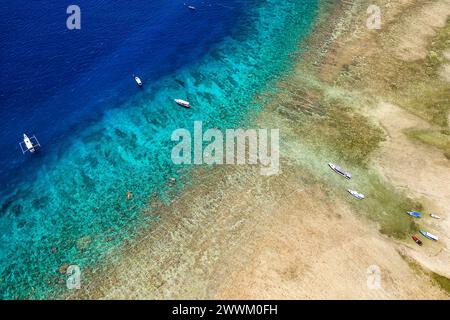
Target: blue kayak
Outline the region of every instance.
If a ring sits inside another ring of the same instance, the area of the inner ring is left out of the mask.
[[[407,214],[413,217],[417,218],[421,218],[422,214],[418,212],[414,211],[408,211]]]

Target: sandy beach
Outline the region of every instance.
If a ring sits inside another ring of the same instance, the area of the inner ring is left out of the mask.
[[[159,223],[122,247],[120,260],[107,262],[102,270],[86,273],[90,283],[66,298],[115,299],[448,299],[450,286],[450,143],[449,109],[450,67],[450,0],[425,1],[421,0],[354,0],[331,5],[322,0],[320,18],[309,40],[307,52],[292,57],[296,62],[293,70],[280,81],[277,92],[254,97],[269,102],[255,121],[255,127],[280,129],[281,174],[263,177],[256,166],[221,166],[194,169],[193,180],[169,206],[155,199],[148,206],[162,215]],[[381,9],[382,25],[378,31],[366,28],[367,7],[374,3]],[[439,235],[439,242],[425,241],[420,248],[411,238],[420,228]],[[345,180],[328,169],[327,162],[339,163],[355,175],[351,182]],[[356,188],[368,198],[360,202],[349,196],[345,188]],[[423,211],[424,218],[415,222],[405,214],[405,209]],[[440,215],[440,221],[429,218],[428,213]],[[375,278],[380,280],[375,286],[370,285]]]

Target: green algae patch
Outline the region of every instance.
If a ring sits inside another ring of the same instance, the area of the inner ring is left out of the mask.
[[[431,71],[433,75],[437,75],[440,67],[447,60],[444,56],[444,52],[450,48],[450,20],[449,18],[445,27],[439,30],[438,31],[437,35],[433,38],[430,49],[427,56],[426,63],[427,68],[428,66],[428,71]]]
[[[448,59],[446,59],[444,52],[450,48],[450,19],[444,28],[437,29],[437,35],[433,38],[425,59],[412,62],[406,62],[393,59],[388,63],[397,65],[403,71],[398,73],[394,83],[399,83],[398,90],[394,90],[394,99],[399,105],[435,125],[442,127],[448,127],[448,117],[450,106],[449,84],[440,79],[439,73],[444,64],[448,63]]]
[[[410,129],[405,131],[405,134],[410,138],[432,146],[437,148],[443,151],[445,156],[449,159],[450,151],[450,134],[449,130],[435,130],[431,129],[427,130],[420,130]]]
[[[336,82],[349,90],[357,89],[369,91],[373,96],[381,97],[393,103],[425,120],[431,124],[445,128],[449,127],[448,118],[450,106],[449,83],[441,79],[441,72],[443,67],[450,63],[448,59],[448,53],[450,49],[450,19],[443,28],[433,28],[436,33],[429,41],[424,57],[417,60],[404,60],[398,57],[395,53],[391,53],[392,49],[398,46],[399,37],[396,33],[402,28],[402,20],[395,19],[384,26],[386,32],[377,34],[371,46],[376,54],[368,55],[354,60],[354,64],[347,64],[342,67]],[[413,6],[408,10],[414,10]]]
[[[448,127],[448,115],[450,108],[450,98],[448,85],[440,81],[433,79],[430,80],[410,85],[412,86],[402,92],[397,94],[393,100],[405,109],[433,124],[442,127]]]
[[[367,176],[361,184],[361,187],[367,195],[366,199],[358,204],[359,208],[368,214],[371,219],[379,223],[381,233],[400,240],[406,239],[411,234],[419,231],[419,227],[414,219],[406,214],[407,211],[414,210],[419,210],[423,209],[422,205],[418,201],[406,197],[398,192],[378,175],[373,173]]]
[[[423,267],[418,263],[410,257],[403,253],[399,252],[400,255],[403,259],[415,273],[421,276],[425,276],[429,277],[431,282],[436,285],[437,285],[449,295],[450,295],[450,279],[435,272],[431,271],[429,271]]]
[[[450,295],[450,279],[437,273],[433,272],[432,273],[432,278],[442,289],[446,291],[446,293]]]
[[[385,138],[383,130],[361,111],[361,107],[375,105],[375,100],[358,93],[332,87],[314,77],[309,78],[304,74],[293,76],[280,85],[282,90],[276,102],[278,112],[289,119],[293,124],[293,129],[296,133],[305,142],[319,147],[323,145],[335,152],[340,159],[351,165],[366,167],[371,156]]]
[[[365,167],[370,156],[378,147],[380,142],[384,141],[384,135],[382,130],[369,122],[368,118],[361,114],[353,112],[348,108],[337,107],[331,109],[324,120],[319,124],[321,127],[320,131],[329,144],[334,146],[342,159],[347,162],[352,164],[361,165]]]

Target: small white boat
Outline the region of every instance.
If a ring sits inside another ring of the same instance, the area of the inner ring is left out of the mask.
[[[359,193],[358,192],[353,190],[347,189],[347,190],[351,195],[360,200],[364,199],[366,197],[363,194]]]
[[[187,7],[191,10],[196,10],[196,7],[190,5]]]
[[[419,230],[420,233],[427,238],[434,241],[438,241],[439,237],[428,232],[423,230]]]
[[[40,147],[40,144],[36,137],[34,135],[30,137],[29,137],[25,134],[23,134],[23,141],[19,143],[20,146],[23,153],[24,154],[27,152],[34,153],[36,150],[36,148]]]
[[[138,76],[134,76],[133,74],[133,76],[136,82],[139,87],[142,87],[143,84],[141,80]]]
[[[334,171],[344,177],[348,179],[351,179],[352,175],[344,170],[340,167],[332,163],[328,163],[329,167]]]
[[[431,217],[435,219],[441,219],[440,216],[434,215],[436,214],[430,214],[430,218]]]
[[[187,101],[180,99],[174,99],[175,102],[179,105],[186,108],[190,108],[190,103]]]

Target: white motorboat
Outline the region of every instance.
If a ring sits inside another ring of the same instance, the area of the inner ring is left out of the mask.
[[[431,217],[435,219],[441,219],[440,216],[434,215],[436,214],[430,214],[430,218]]]
[[[40,144],[36,137],[34,135],[30,137],[29,137],[25,134],[23,134],[23,141],[19,143],[20,146],[23,153],[24,154],[27,152],[34,153],[39,146],[40,148]]]
[[[138,76],[135,76],[133,75],[136,82],[139,87],[142,87],[143,84],[141,80]]]
[[[196,7],[192,5],[187,5],[189,4],[184,3],[184,7],[185,5],[188,9],[192,10],[196,10]]]
[[[179,105],[186,108],[190,108],[190,103],[187,101],[180,99],[174,99],[175,102]]]

